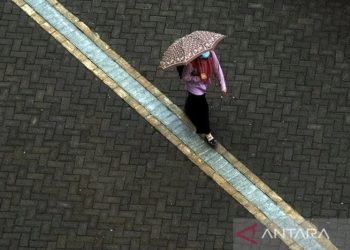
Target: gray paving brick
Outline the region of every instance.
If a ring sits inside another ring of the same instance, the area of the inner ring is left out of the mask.
[[[0,218],[6,218],[6,228],[0,230],[0,248],[10,249],[29,248],[99,249],[145,248],[165,248],[232,249],[231,220],[234,216],[247,216],[247,212],[216,186],[209,178],[202,175],[188,160],[138,116],[134,114],[107,88],[102,88],[92,75],[22,12],[9,1],[0,5],[0,43],[4,49],[0,49],[0,114],[0,173],[6,173],[0,201],[6,210],[0,210]],[[199,28],[217,31],[230,35],[216,48],[228,82],[228,96],[221,100],[217,89],[212,87],[208,96],[214,133],[223,144],[304,216],[332,216],[348,217],[349,211],[347,192],[349,131],[348,112],[349,14],[349,3],[303,2],[296,3],[291,1],[272,4],[266,1],[249,2],[208,2],[204,3],[205,15],[198,11],[194,1],[178,2],[92,1],[61,1],[69,9],[96,31],[109,44],[177,104],[184,105],[185,93],[175,72],[160,72],[157,67],[162,50],[177,37]],[[25,221],[24,213],[19,208],[22,200],[26,205],[29,216],[33,216],[54,234],[53,238],[47,237],[30,218],[21,233],[13,226],[17,217],[17,223]],[[144,224],[141,231],[136,219],[118,211],[140,211],[140,205],[145,207]],[[157,239],[151,240],[152,225],[151,218],[161,218],[155,225],[161,225]],[[105,223],[115,224],[117,228],[112,237],[104,234]],[[71,208],[56,208],[58,197],[62,197],[62,202],[76,201]],[[87,224],[86,235],[76,235],[81,225],[75,221],[81,221]],[[93,204],[101,199],[110,206],[103,209],[94,209]],[[178,225],[175,231],[168,230],[173,217]],[[106,222],[103,212],[108,212],[114,216]],[[140,198],[140,191],[148,185],[150,189]],[[112,139],[107,148],[100,145],[107,139]],[[33,126],[33,115],[37,116],[38,122]],[[3,205],[2,193],[9,200]],[[114,180],[112,189],[108,177]],[[33,174],[43,175],[42,179]],[[24,231],[32,227],[30,233]]]

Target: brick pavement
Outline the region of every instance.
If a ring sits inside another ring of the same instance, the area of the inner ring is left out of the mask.
[[[44,248],[109,248],[111,244],[129,246],[207,247],[230,248],[230,216],[247,216],[246,212],[196,169],[178,152],[123,103],[116,98],[74,59],[15,7],[8,3],[1,3],[2,16],[0,25],[1,47],[5,48],[1,53],[1,115],[1,176],[0,180],[1,192],[1,246]],[[257,4],[235,3],[220,14],[224,23],[230,23],[229,16],[233,16],[234,27],[217,27],[218,32],[236,34],[218,49],[228,79],[232,82],[234,95],[239,98],[222,100],[211,94],[214,126],[221,141],[256,173],[305,216],[348,216],[348,136],[349,127],[348,110],[349,77],[348,73],[349,39],[348,5],[341,2],[334,4],[321,3],[317,12],[308,12],[313,6],[312,2],[307,6],[300,2],[294,5],[287,2],[281,5]],[[142,46],[133,41],[142,41],[144,29],[137,29],[139,20],[150,18],[150,14],[136,10],[149,6],[95,1],[94,3],[74,1],[75,6],[65,3],[90,25],[111,45],[118,47],[118,51],[177,103],[183,102],[184,95],[174,73],[155,72],[160,44],[168,42],[180,33],[186,33],[190,30],[178,31],[181,25],[175,21],[183,20],[196,26],[196,19],[186,19],[181,14],[181,7],[166,3],[158,10],[157,3],[153,3],[154,20],[162,20],[168,15],[166,29],[158,28],[158,43],[151,44],[151,36],[146,41],[150,49],[141,52]],[[219,8],[205,8],[205,12],[217,19]],[[118,17],[127,19],[120,22],[125,32],[118,32]],[[215,29],[215,22],[201,24],[208,29]],[[189,12],[195,8],[193,3],[187,1]],[[143,26],[153,26],[142,21]],[[149,50],[153,56],[148,60]],[[108,228],[109,223],[117,228]]]

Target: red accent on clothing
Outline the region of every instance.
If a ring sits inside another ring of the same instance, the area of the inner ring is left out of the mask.
[[[209,79],[213,73],[213,67],[212,56],[211,53],[207,59],[199,57],[198,57],[193,61],[191,63],[193,68],[198,70],[198,75],[201,79],[201,80],[207,84],[209,83]]]

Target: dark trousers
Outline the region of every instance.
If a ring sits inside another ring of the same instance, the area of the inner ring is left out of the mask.
[[[208,134],[212,131],[210,130],[209,117],[209,109],[208,104],[205,97],[205,94],[198,96],[188,92],[188,94],[185,105],[184,109],[185,113],[189,118],[196,128],[196,132],[200,134]]]

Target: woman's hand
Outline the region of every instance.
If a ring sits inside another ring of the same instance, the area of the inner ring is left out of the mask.
[[[199,76],[198,72],[195,70],[194,69],[191,73],[191,76]]]
[[[227,91],[226,90],[222,90],[224,91],[221,91],[221,96],[226,96],[227,95]]]

